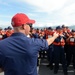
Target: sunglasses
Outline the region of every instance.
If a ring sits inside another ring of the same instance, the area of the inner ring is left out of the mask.
[[[32,23],[28,23],[26,24],[30,26],[31,29],[32,27]]]

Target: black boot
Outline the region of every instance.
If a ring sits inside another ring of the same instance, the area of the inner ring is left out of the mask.
[[[64,75],[68,75],[68,72],[64,72]]]
[[[50,65],[50,70],[53,70],[53,65]]]
[[[58,72],[58,70],[54,70],[54,74],[57,74]]]

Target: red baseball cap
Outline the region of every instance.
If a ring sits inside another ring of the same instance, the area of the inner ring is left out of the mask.
[[[29,19],[27,15],[23,13],[18,13],[12,17],[11,24],[13,27],[17,27],[23,25],[24,24],[28,24],[26,23],[30,24],[28,23],[32,24],[35,23],[35,20],[33,20]]]

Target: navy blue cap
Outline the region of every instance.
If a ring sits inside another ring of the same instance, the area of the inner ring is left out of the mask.
[[[11,29],[10,30],[12,29],[9,25],[7,29]]]
[[[7,30],[9,28],[4,28],[4,30]]]
[[[75,32],[74,28],[73,30],[72,28],[72,32]]]
[[[66,27],[63,23],[62,28],[66,28]]]
[[[62,29],[62,27],[61,26],[57,26],[56,29],[57,30],[58,29]]]
[[[52,27],[48,27],[49,30],[53,30]]]

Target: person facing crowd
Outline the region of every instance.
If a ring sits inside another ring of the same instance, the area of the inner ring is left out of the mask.
[[[31,26],[29,25],[35,23],[35,20],[33,20],[29,19],[27,15],[23,13],[18,13],[16,14],[12,17],[11,24],[14,30],[14,34],[13,32],[12,35],[9,37],[5,39],[0,41],[0,68],[2,68],[4,72],[5,75],[37,75],[37,59],[39,50],[45,50],[45,48],[48,48],[48,45],[52,44],[53,41],[59,36],[58,33],[54,33],[53,37],[46,39],[48,40],[43,39],[29,38],[27,36],[30,32],[30,28]]]

